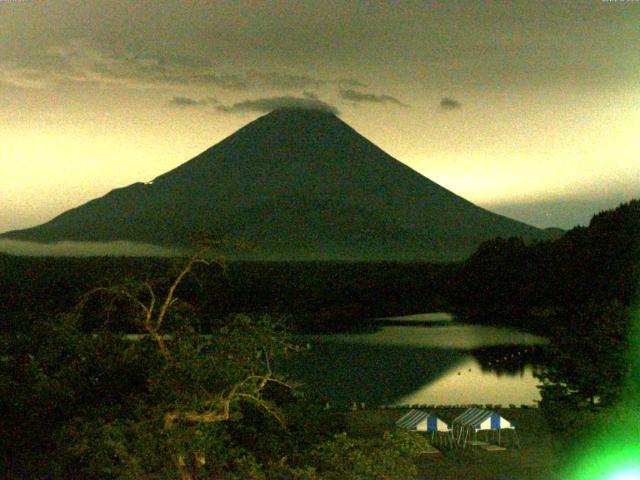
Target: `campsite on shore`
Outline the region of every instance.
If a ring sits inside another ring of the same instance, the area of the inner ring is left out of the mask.
[[[500,408],[501,415],[510,420],[517,427],[520,445],[517,447],[507,442],[505,450],[488,450],[480,447],[456,448],[439,445],[435,451],[430,449],[419,455],[415,461],[420,473],[420,479],[436,478],[444,480],[459,480],[465,478],[480,480],[494,480],[498,478],[512,478],[520,480],[562,480],[561,460],[566,453],[547,425],[544,415],[538,408]],[[387,431],[397,428],[395,422],[406,413],[409,409],[375,409],[348,413],[348,432],[355,436],[364,438],[379,437]],[[466,408],[454,407],[437,407],[424,409],[451,424],[458,415],[464,412]]]

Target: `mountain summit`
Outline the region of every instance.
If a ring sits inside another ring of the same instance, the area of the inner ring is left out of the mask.
[[[472,253],[480,242],[496,236],[541,238],[545,235],[541,230],[490,212],[474,205],[419,174],[384,152],[330,112],[295,109],[279,109],[257,119],[189,161],[147,183],[135,183],[68,211],[40,226],[3,234],[7,238],[47,242],[63,240],[90,241],[132,240],[165,245],[187,244],[194,235],[204,233],[247,241],[253,247],[248,256],[261,259],[443,260],[460,259]]]

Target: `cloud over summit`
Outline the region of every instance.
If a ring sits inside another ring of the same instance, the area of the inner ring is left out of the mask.
[[[244,112],[268,112],[280,108],[290,108],[316,110],[332,113],[338,115],[339,111],[336,107],[316,98],[288,96],[279,96],[277,97],[269,97],[252,100],[246,100],[232,104],[227,106],[223,105],[216,107],[219,111],[227,113]]]

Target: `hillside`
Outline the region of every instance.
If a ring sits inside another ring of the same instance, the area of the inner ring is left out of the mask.
[[[257,119],[191,160],[147,183],[138,183],[112,191],[106,195],[64,213],[41,226],[3,234],[5,238],[46,242],[65,240],[88,241],[132,240],[164,245],[188,244],[195,235],[208,234],[244,240],[253,245],[247,258],[302,260],[452,260],[467,257],[483,241],[495,237],[543,238],[547,235],[541,230],[480,208],[426,178],[390,156],[331,113],[296,109],[280,109]]]

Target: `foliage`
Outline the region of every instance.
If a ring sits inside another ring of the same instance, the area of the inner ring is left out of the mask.
[[[544,381],[542,407],[556,429],[571,435],[586,430],[588,416],[573,415],[578,409],[607,407],[619,398],[626,373],[629,321],[627,308],[637,287],[639,268],[640,200],[596,216],[588,228],[576,228],[557,241],[528,244],[519,240],[496,240],[487,243],[460,268],[387,264],[381,265],[235,265],[250,271],[249,280],[239,274],[223,280],[202,270],[212,261],[199,253],[176,271],[166,261],[143,259],[22,259],[0,255],[0,273],[11,287],[0,293],[0,299],[7,308],[0,353],[0,444],[2,468],[7,478],[270,478],[413,478],[416,474],[412,457],[422,449],[412,438],[398,434],[366,440],[336,434],[344,429],[342,419],[299,397],[293,386],[273,369],[279,357],[294,353],[282,323],[260,315],[223,315],[246,302],[247,310],[298,313],[307,308],[320,315],[319,327],[331,326],[338,311],[354,317],[424,310],[426,305],[445,305],[442,294],[463,313],[491,312],[487,321],[534,329],[528,315],[536,309],[556,310],[536,327],[551,339],[546,363],[539,374]],[[93,288],[73,314],[58,314],[71,309],[81,290],[90,284]],[[132,330],[144,335],[136,342],[123,334]],[[123,282],[112,284],[124,271],[135,271]],[[420,299],[426,289],[432,297]]]
[[[549,425],[554,432],[570,443],[579,444],[593,431],[593,426],[598,423],[598,413],[617,404],[623,397],[629,368],[628,361],[630,321],[629,309],[624,307],[617,301],[609,305],[589,304],[573,311],[564,311],[562,321],[558,321],[552,335],[553,340],[546,348],[545,360],[537,375],[544,382],[540,388],[542,400],[540,405]]]
[[[224,445],[225,432],[218,424],[241,418],[241,407],[248,402],[254,404],[279,421],[285,422],[278,407],[261,393],[270,383],[289,386],[271,370],[271,362],[292,348],[283,329],[267,318],[253,320],[245,316],[235,316],[214,335],[206,337],[196,332],[186,317],[173,315],[171,323],[169,313],[177,304],[176,290],[196,263],[209,264],[202,251],[190,259],[161,295],[151,283],[118,285],[94,290],[83,299],[80,311],[98,294],[111,295],[117,300],[125,300],[133,306],[129,314],[146,334],[139,342],[104,331],[88,333],[81,328],[81,315],[66,315],[33,324],[27,335],[17,334],[3,342],[1,380],[3,411],[10,412],[2,421],[3,432],[12,432],[2,444],[6,468],[38,477],[47,466],[30,462],[34,452],[53,453],[62,460],[57,466],[59,475],[74,475],[68,469],[74,464],[84,473],[100,476],[133,477],[180,472],[183,478],[192,478],[200,473],[224,469],[231,460],[224,460],[234,450]]]
[[[226,275],[220,275],[220,270],[200,264],[180,283],[179,298],[191,307],[191,312],[185,312],[194,328],[208,330],[220,327],[222,319],[239,312],[254,316],[268,315],[274,318],[287,317],[292,319],[288,326],[299,331],[321,331],[347,329],[360,325],[368,318],[442,310],[445,306],[444,289],[452,266],[425,263],[356,262],[231,262],[226,265]],[[130,321],[139,314],[130,302],[107,294],[106,290],[118,285],[137,290],[143,296],[144,283],[150,283],[156,292],[165,291],[183,266],[176,267],[172,259],[154,258],[107,257],[70,258],[66,257],[22,257],[3,255],[0,259],[0,301],[3,306],[0,330],[12,331],[28,329],[29,323],[45,316],[52,316],[72,310],[87,291],[102,288],[84,308],[82,328],[88,330],[107,329],[113,332],[132,332],[140,329]]]
[[[149,282],[134,290],[125,285],[109,289],[101,288],[89,293],[86,302],[95,293],[106,293],[129,300],[137,309],[136,321],[154,344],[161,359],[156,368],[148,372],[146,392],[138,399],[137,414],[123,422],[108,422],[97,428],[101,440],[94,443],[102,450],[103,445],[111,449],[111,454],[101,456],[108,462],[99,468],[119,476],[131,474],[149,476],[161,472],[164,476],[176,471],[185,479],[231,472],[237,448],[226,448],[226,434],[221,424],[242,418],[242,405],[248,403],[254,404],[281,423],[285,421],[277,405],[262,395],[264,388],[273,383],[289,387],[283,379],[274,374],[271,364],[294,347],[288,343],[280,326],[265,318],[256,321],[239,314],[212,336],[203,336],[188,323],[174,323],[168,334],[166,321],[170,310],[177,302],[176,292],[181,282],[197,263],[210,264],[201,251],[192,257],[170,285],[164,295],[158,295]],[[141,462],[143,456],[153,461]]]
[[[547,335],[555,321],[565,321],[558,316],[540,315],[539,312],[552,312],[561,309],[572,313],[591,304],[608,304],[615,301],[629,307],[637,293],[640,280],[640,200],[634,200],[615,209],[595,215],[588,227],[576,227],[557,240],[528,244],[520,239],[494,239],[484,243],[454,274],[447,295],[455,311],[468,320],[492,324],[498,323],[523,328]]]
[[[3,470],[8,478],[200,479],[209,478],[240,479],[298,479],[337,478],[346,473],[350,478],[415,477],[412,455],[416,447],[402,436],[388,436],[381,440],[368,442],[333,436],[344,427],[341,417],[305,400],[273,368],[280,357],[295,353],[282,324],[267,317],[231,316],[211,334],[203,335],[191,322],[193,311],[186,302],[177,300],[182,282],[195,265],[210,263],[204,256],[192,257],[173,280],[141,283],[132,281],[90,291],[73,314],[56,316],[33,322],[27,329],[4,337],[0,368],[0,408],[7,414],[0,418]],[[83,315],[95,308],[94,301],[101,305],[115,305],[143,335],[133,338],[106,328],[90,329]]]
[[[615,209],[594,215],[588,227],[576,227],[557,240],[528,244],[519,239],[495,239],[485,243],[459,269],[454,277],[448,297],[455,306],[455,310],[467,320],[491,324],[499,324],[531,330],[547,337],[549,341],[539,374],[543,384],[541,388],[542,408],[555,431],[574,438],[589,430],[588,422],[582,421],[593,411],[608,407],[620,400],[628,373],[628,356],[631,321],[629,310],[640,284],[640,200],[634,200]]]
[[[68,423],[78,418],[92,419],[98,417],[106,420],[128,416],[130,400],[146,390],[146,376],[158,359],[154,349],[149,349],[147,344],[134,345],[108,333],[100,335],[88,335],[78,329],[78,319],[74,316],[61,316],[34,323],[30,332],[5,336],[2,346],[0,370],[0,428],[3,433],[0,437],[0,449],[4,454],[5,471],[24,472],[25,476],[36,478],[50,467],[52,455],[61,455],[62,430]]]
[[[407,432],[385,433],[382,438],[365,439],[353,439],[344,434],[338,434],[334,438],[319,445],[311,454],[314,458],[313,464],[317,466],[319,472],[324,479],[393,479],[397,478],[410,479],[417,478],[418,473],[414,458],[427,450],[427,442],[424,437]]]
[[[543,389],[543,396],[548,391],[554,390],[554,395],[563,397],[578,405],[587,404],[611,405],[620,399],[628,372],[627,357],[629,346],[628,337],[630,329],[630,321],[629,310],[616,302],[609,305],[589,304],[576,311],[563,311],[563,323],[557,322],[556,330],[553,334],[554,341],[549,345],[545,365],[540,374],[546,385]]]

